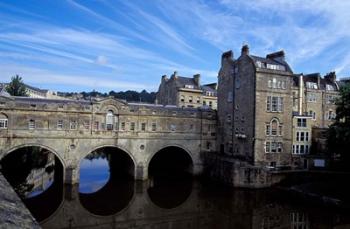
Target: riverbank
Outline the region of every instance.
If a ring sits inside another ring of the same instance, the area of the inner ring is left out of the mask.
[[[0,172],[0,228],[7,228],[5,229],[12,228],[23,228],[23,229],[27,228],[31,228],[37,229],[41,228],[29,211],[23,203],[7,181]]]

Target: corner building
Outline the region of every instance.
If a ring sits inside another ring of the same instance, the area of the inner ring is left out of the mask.
[[[226,52],[222,54],[221,66],[218,78],[218,152],[229,156],[251,165],[260,166],[291,166],[292,135],[292,123],[293,101],[292,93],[293,73],[285,58],[284,51],[269,54],[265,57],[254,56],[249,53],[249,47],[246,45],[242,47],[241,54],[236,60],[232,51]]]

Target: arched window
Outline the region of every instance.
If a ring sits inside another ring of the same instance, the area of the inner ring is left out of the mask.
[[[106,126],[107,130],[113,130],[114,120],[114,115],[113,111],[109,110],[106,115]]]
[[[181,95],[180,100],[181,102],[185,102],[185,96],[183,95]]]
[[[282,133],[282,126],[276,118],[273,118],[270,122],[270,123],[266,125],[266,135],[269,136],[269,135],[274,136],[280,135],[281,137]]]

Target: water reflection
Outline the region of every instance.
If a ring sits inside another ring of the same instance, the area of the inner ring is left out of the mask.
[[[55,173],[55,165],[59,166],[59,161],[56,162],[56,156],[48,150],[38,147],[26,147],[17,150],[11,153],[4,158],[1,162],[2,172],[11,185],[21,198],[28,198],[33,197],[40,194],[52,185],[54,179]]]
[[[51,215],[58,207],[62,202],[63,198],[63,194],[62,190],[63,186],[63,167],[58,159],[54,154],[47,150],[39,147],[24,147],[11,153],[1,160],[2,172],[3,174],[25,204],[38,221],[42,221]]]
[[[109,165],[107,159],[105,158],[99,157],[101,158],[92,159],[88,158],[84,159],[83,160],[80,165],[80,180],[79,191],[82,193],[93,193],[97,191],[103,187],[108,181],[110,172],[109,171]]]

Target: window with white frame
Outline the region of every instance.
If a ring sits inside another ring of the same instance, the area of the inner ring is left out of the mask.
[[[156,123],[154,121],[152,124],[152,128],[151,129],[152,131],[156,131]]]
[[[70,121],[70,129],[72,130],[76,130],[77,128],[77,121],[73,120],[74,121]]]
[[[283,97],[268,96],[267,99],[266,108],[268,112],[283,112],[284,107],[283,106]]]
[[[281,153],[283,150],[283,143],[281,142],[270,141],[266,141],[265,144],[265,152],[268,153]]]
[[[112,110],[108,110],[110,111],[107,111],[106,118],[106,126],[107,130],[113,130],[113,126],[115,121],[114,114]]]
[[[308,93],[307,96],[307,101],[310,102],[317,102],[317,97],[315,93]]]
[[[35,129],[36,127],[35,120],[31,119],[30,119],[28,123],[28,128],[31,129]]]
[[[134,131],[135,129],[135,122],[131,122],[130,125],[130,131]]]
[[[306,127],[307,126],[306,119],[307,118],[298,118],[297,121],[297,126],[300,127]]]
[[[0,119],[0,129],[7,129],[8,127],[8,119]]]
[[[271,135],[272,136],[282,135],[282,126],[277,119],[276,120],[275,118],[271,120],[269,124],[266,125],[266,135],[269,136]]]
[[[58,120],[57,123],[57,129],[61,130],[62,128],[63,130],[63,120]]]
[[[306,87],[310,89],[318,89],[317,83],[313,82],[306,82]]]

